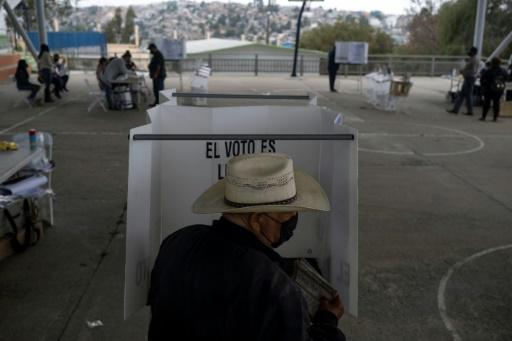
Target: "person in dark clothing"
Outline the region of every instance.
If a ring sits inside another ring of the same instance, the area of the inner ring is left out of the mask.
[[[500,100],[506,88],[507,73],[501,66],[501,62],[499,58],[492,58],[490,65],[487,69],[483,71],[481,78],[481,83],[484,100],[481,121],[485,121],[488,112],[492,103],[494,115],[493,120],[496,122],[500,112]]]
[[[126,62],[126,68],[134,72],[137,70],[136,64],[132,61],[132,56],[130,51],[128,50],[127,49],[123,55],[123,58]]]
[[[149,43],[148,49],[153,56],[148,67],[151,78],[153,82],[153,91],[155,99],[154,103],[149,106],[155,106],[159,104],[159,91],[164,90],[164,83],[166,76],[165,62],[164,58],[162,54],[154,43]]]
[[[18,90],[25,91],[29,91],[31,92],[27,99],[30,103],[33,103],[37,94],[41,87],[38,85],[30,83],[30,76],[28,70],[28,65],[24,59],[19,59],[17,67],[15,74],[16,83]]]
[[[467,112],[466,115],[473,115],[473,97],[474,85],[478,71],[479,65],[479,60],[477,56],[479,50],[475,47],[473,47],[469,50],[468,55],[469,57],[464,68],[460,71],[464,78],[463,86],[456,99],[452,110],[447,110],[449,113],[458,114],[460,108],[465,100],[467,108]]]
[[[162,244],[152,272],[148,303],[151,307],[151,319],[148,335],[148,341],[168,340],[299,341],[343,341],[346,336],[336,327],[344,311],[339,295],[329,300],[322,298],[317,313],[310,319],[307,306],[300,289],[285,272],[281,256],[273,250],[291,238],[298,220],[298,211],[329,211],[329,202],[320,185],[307,174],[293,170],[293,162],[285,155],[268,153],[239,156],[230,160],[227,165],[226,178],[211,187],[197,199],[193,206],[193,212],[202,214],[223,213],[222,217],[211,225],[195,225],[186,227],[170,235]]]
[[[339,69],[340,64],[336,63],[335,60],[336,46],[334,45],[331,49],[328,54],[328,67],[329,81],[330,91],[333,92],[338,92],[335,88],[335,86],[336,76]]]

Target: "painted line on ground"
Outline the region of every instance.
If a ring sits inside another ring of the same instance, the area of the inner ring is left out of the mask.
[[[375,149],[371,149],[360,147],[357,149],[360,151],[372,153],[386,154],[393,155],[415,155],[415,153],[411,151],[402,151],[404,152],[396,151],[381,150]]]
[[[491,248],[480,252],[473,255],[453,265],[443,277],[440,282],[438,290],[438,309],[444,324],[447,329],[452,335],[454,341],[461,341],[462,339],[460,335],[457,331],[454,325],[454,321],[448,316],[447,311],[445,297],[445,293],[447,284],[454,272],[466,264],[472,261],[488,254],[503,250],[512,249],[512,244]]]
[[[339,112],[344,116],[344,120],[348,122],[358,122],[363,123],[366,121],[365,120],[354,114],[345,110],[343,111],[345,112]],[[324,95],[319,92],[314,90],[308,85],[304,82],[301,82],[306,89],[307,90],[311,93],[316,95],[318,97],[316,98],[321,98],[325,99],[328,103],[337,104],[327,96]],[[334,109],[329,109],[332,110]]]
[[[359,147],[359,151],[395,155],[413,155],[417,154],[425,156],[451,156],[468,154],[477,152],[484,148],[485,144],[483,140],[480,137],[458,129],[444,127],[435,125],[414,123],[379,121],[371,121],[374,122],[379,122],[389,124],[397,124],[417,126],[445,130],[456,134],[458,135],[448,134],[450,138],[461,135],[468,138],[474,139],[479,144],[475,147],[470,149],[452,152],[418,153],[420,152],[406,151],[402,152]],[[372,134],[376,136],[385,136],[394,137],[395,134],[397,137],[415,137],[412,135],[417,135],[417,137],[429,137],[435,134],[396,134],[381,132],[374,133],[362,133],[361,136],[372,136]],[[440,137],[444,135],[436,135]]]
[[[5,129],[0,131],[0,135],[4,134],[16,128],[34,120],[41,117],[51,111],[55,110],[58,107],[54,106],[56,107],[51,107],[44,110],[38,113],[34,116],[30,117],[11,126]]]
[[[479,144],[478,146],[472,149],[463,151],[453,152],[430,153],[423,153],[423,155],[428,156],[449,156],[462,155],[467,154],[474,153],[483,149],[485,145],[484,141],[482,140],[477,136],[464,131],[452,128],[440,127],[439,125],[438,128],[450,131],[464,135],[468,137],[476,140]],[[434,125],[430,125],[430,126],[435,127]],[[429,125],[424,125],[427,126]]]
[[[16,128],[34,120],[39,118],[61,106],[63,104],[68,103],[75,100],[75,98],[73,98],[60,103],[55,106],[50,107],[40,112],[33,116],[19,122],[7,128],[0,131],[0,135],[4,134]]]

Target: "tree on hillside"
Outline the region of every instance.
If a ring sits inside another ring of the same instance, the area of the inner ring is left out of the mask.
[[[424,7],[413,17],[408,26],[409,32],[409,39],[407,47],[409,53],[418,54],[435,54],[439,53],[440,44],[439,40],[438,23],[438,17],[434,12],[434,7]]]
[[[465,54],[473,44],[474,29],[477,6],[477,0],[456,0],[442,3],[439,7],[439,0],[412,0],[411,13],[413,17],[409,26],[409,42],[399,50],[406,53],[421,54]],[[489,55],[512,29],[512,0],[488,0],[487,16],[484,39],[483,55]],[[502,56],[507,57],[512,51],[510,47]]]
[[[447,3],[441,6],[438,14],[439,20],[439,26],[438,26],[440,45],[440,52],[447,54],[464,54],[472,46],[473,42],[474,28],[476,15],[477,1],[475,0],[459,0],[452,3]]]
[[[123,31],[123,24],[122,11],[119,6],[115,11],[114,17],[107,23],[104,29],[104,32],[106,36],[107,42],[111,43],[115,43],[119,44],[121,42]]]
[[[131,6],[130,6],[127,11],[125,17],[123,32],[122,37],[122,42],[125,43],[130,43],[132,42],[132,38],[134,34],[135,25],[134,20],[136,16],[135,12]]]
[[[45,0],[45,16],[47,21],[50,22],[55,18],[60,19],[60,18],[69,16],[73,12],[73,8],[71,0]],[[28,30],[35,30],[37,27],[36,8],[34,0],[24,0],[25,7],[18,5],[15,10],[15,12],[18,17],[22,17],[25,22],[23,27]],[[6,15],[5,21],[8,28],[12,31],[12,24]]]
[[[301,38],[301,47],[304,48],[324,51],[328,51],[336,41],[360,41],[369,43],[370,53],[378,54],[391,53],[394,45],[392,38],[386,33],[375,29],[368,25],[359,23],[354,21],[349,22],[345,21],[338,21],[333,25],[325,24],[304,33]]]

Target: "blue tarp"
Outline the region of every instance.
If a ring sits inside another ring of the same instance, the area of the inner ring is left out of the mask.
[[[51,51],[58,51],[66,49],[78,49],[86,47],[99,47],[102,56],[107,54],[107,42],[104,34],[99,32],[48,32],[48,44]],[[36,49],[39,50],[40,45],[39,40],[39,36],[37,32],[28,32],[29,37]]]

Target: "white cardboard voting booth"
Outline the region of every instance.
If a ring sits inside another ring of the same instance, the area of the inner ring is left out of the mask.
[[[335,44],[336,48],[335,53],[335,62],[339,64],[350,64],[363,65],[368,64],[368,53],[369,47],[368,43],[364,42],[336,42]]]
[[[340,125],[340,114],[313,106],[294,107],[280,106],[206,108],[162,105],[148,111],[150,124],[130,130],[129,172],[125,283],[125,318],[146,304],[151,269],[158,252],[160,243],[166,236],[183,227],[194,224],[208,224],[219,215],[196,215],[191,212],[191,205],[201,193],[224,176],[226,162],[233,156],[245,153],[272,152],[285,153],[293,158],[295,167],[304,170],[317,179],[325,190],[331,202],[332,210],[327,213],[301,213],[294,237],[277,250],[284,257],[300,257],[317,258],[324,277],[337,288],[349,313],[357,316],[358,244],[358,204],[357,133],[354,129]]]

